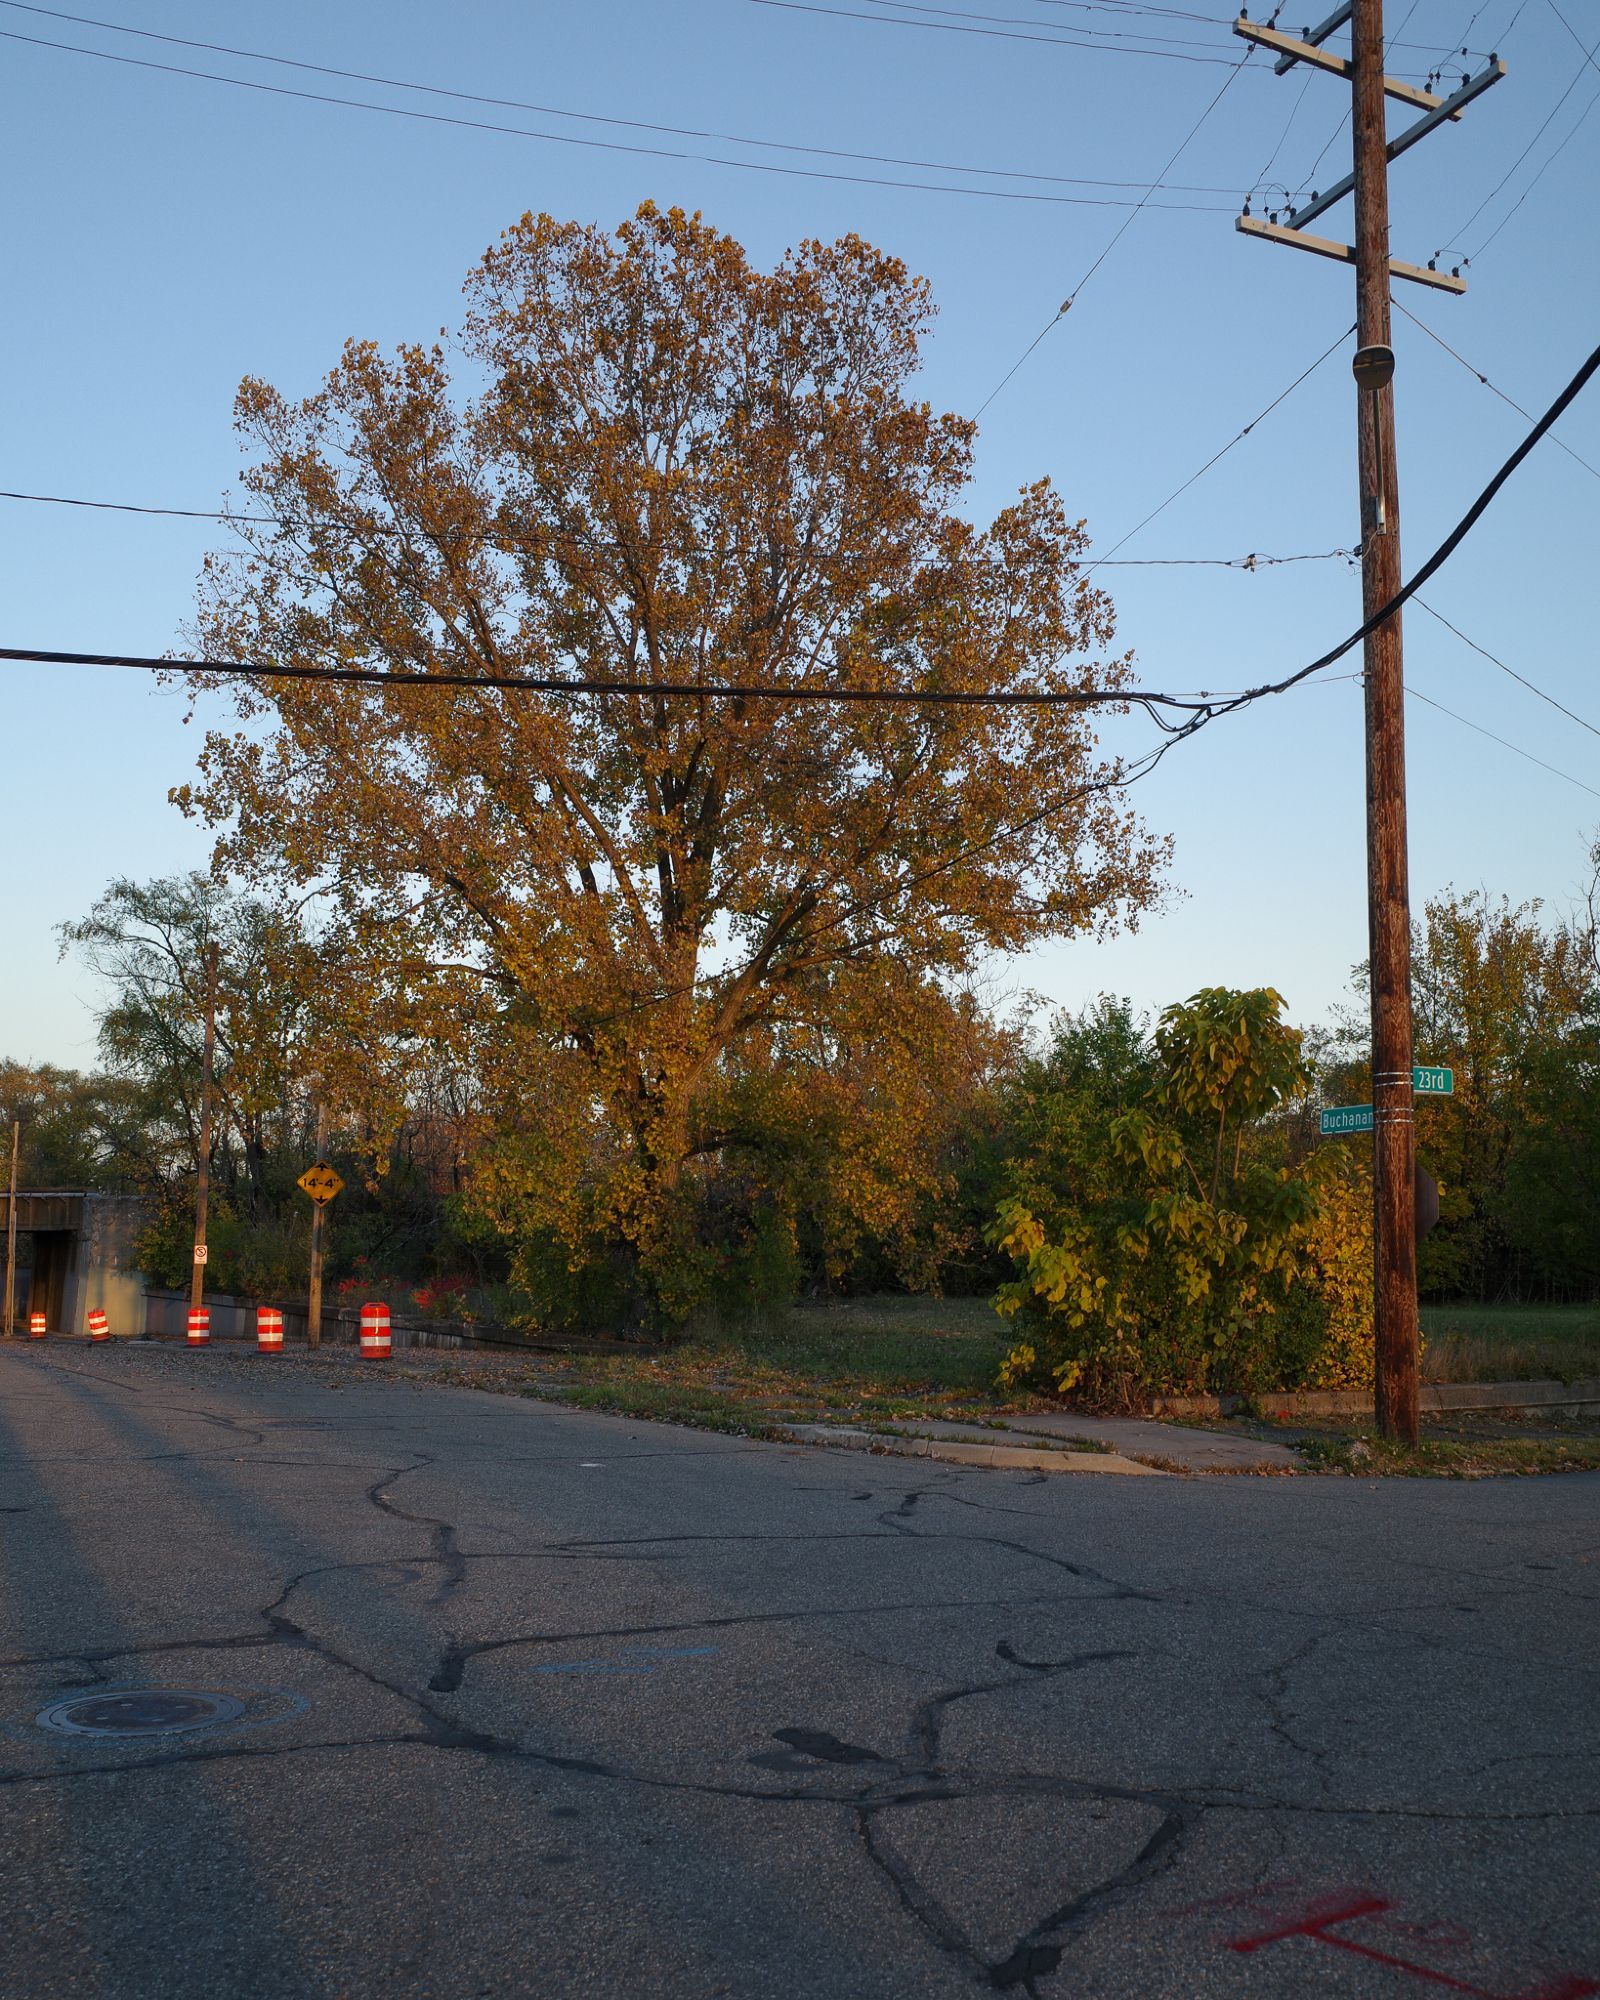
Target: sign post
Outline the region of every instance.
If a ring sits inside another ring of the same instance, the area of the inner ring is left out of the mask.
[[[322,1155],[326,1140],[326,1108],[319,1104],[317,1127],[317,1161],[299,1179],[298,1184],[313,1201],[308,1292],[307,1345],[311,1349],[319,1348],[322,1316],[323,1213],[326,1206],[343,1188],[344,1181]]]
[[[4,1312],[4,1338],[9,1341],[14,1334],[14,1308],[17,1180],[20,1121],[14,1121],[11,1154],[8,1208]]]

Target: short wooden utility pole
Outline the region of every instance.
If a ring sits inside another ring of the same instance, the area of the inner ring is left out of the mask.
[[[323,1256],[323,1221],[324,1201],[313,1198],[311,1226],[308,1294],[307,1347],[314,1350],[320,1347],[322,1316]],[[322,1161],[326,1140],[327,1116],[325,1105],[318,1103],[315,1157]]]
[[[1353,92],[1353,171],[1279,218],[1239,217],[1241,233],[1355,264],[1357,301],[1356,378],[1364,619],[1371,620],[1402,587],[1393,390],[1390,285],[1394,276],[1458,295],[1467,288],[1458,271],[1443,273],[1389,256],[1388,165],[1506,74],[1497,56],[1446,98],[1385,75],[1383,0],[1344,0],[1320,25],[1298,37],[1238,17],[1234,33],[1277,54],[1279,75],[1300,63],[1347,80]],[[1397,610],[1365,635],[1364,656],[1369,943],[1374,1155],[1375,1415],[1381,1433],[1415,1444],[1419,1426],[1419,1352],[1416,1277],[1416,1169],[1413,1118],[1413,1052],[1401,618]],[[1306,234],[1306,225],[1348,194],[1355,196],[1355,245]],[[1390,141],[1385,103],[1391,98],[1423,110],[1424,115]],[[1352,37],[1348,60],[1322,45],[1347,23]]]
[[[212,943],[206,959],[206,999],[203,1043],[195,1225],[190,1306],[196,1310],[202,1307],[208,1254],[207,1235],[210,1155],[212,1142],[212,1108],[218,947]]]
[[[20,1132],[20,1121],[14,1121],[10,1164],[4,1304],[4,1336],[7,1341],[13,1338],[14,1330],[15,1267],[16,1245],[17,1189]]]

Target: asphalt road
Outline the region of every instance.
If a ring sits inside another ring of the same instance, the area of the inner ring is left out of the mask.
[[[7,1996],[319,1996],[816,1996],[876,2000],[995,1991],[1085,1997],[1467,1994],[1545,2000],[1600,1994],[1600,1479],[1474,1482],[1042,1477],[762,1444],[555,1409],[518,1397],[362,1380],[359,1365],[59,1346],[0,1350],[0,1994]],[[232,1719],[166,1738],[60,1733],[37,1716],[76,1697],[78,1719],[136,1720],[118,1695],[147,1687],[232,1697]]]

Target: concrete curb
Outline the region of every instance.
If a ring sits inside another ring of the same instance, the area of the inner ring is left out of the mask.
[[[800,1443],[892,1455],[916,1457],[965,1466],[1028,1470],[1059,1474],[1113,1474],[1162,1477],[1172,1476],[1158,1469],[1111,1453],[1097,1453],[1035,1447],[963,1443],[945,1439],[895,1435],[827,1425],[795,1425],[783,1427],[787,1436]]]

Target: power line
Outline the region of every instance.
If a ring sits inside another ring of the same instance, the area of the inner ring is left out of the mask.
[[[1229,713],[1260,698],[1284,692],[1333,663],[1385,623],[1442,567],[1489,507],[1503,486],[1600,369],[1600,347],[1596,347],[1532,429],[1505,461],[1435,551],[1389,601],[1376,609],[1347,641],[1284,679],[1255,687],[1183,727],[1181,733],[1187,734],[1217,716]]]
[[[1496,225],[1463,262],[1469,264],[1479,259],[1530,197],[1551,167],[1581,129],[1600,101],[1600,92],[1596,92],[1590,99],[1567,132],[1551,151],[1522,192]]]
[[[974,422],[978,419],[1009,383],[1053,328],[1070,310],[1082,290],[1091,280],[1162,183],[1166,175],[1197,135],[1254,52],[1248,48],[1244,57],[1231,64],[1229,74],[1137,203],[1060,305],[974,412]]]
[[[729,167],[762,174],[885,188],[1020,202],[1118,208],[1143,205],[1106,197],[1072,196],[1004,189],[962,187],[802,168],[561,133],[542,132],[486,120],[478,120],[301,89],[73,45],[0,28],[0,39],[161,73],[217,83],[282,98],[346,108],[437,125],[569,146]],[[1160,203],[1156,207],[1194,212],[1221,212],[1214,204]]]
[[[1405,691],[1408,697],[1421,701],[1548,772],[1559,777],[1596,797],[1600,797],[1600,791],[1528,752],[1418,690],[1414,685],[1408,685]]]
[[[937,15],[971,21],[1026,27],[1039,26],[1034,17],[1012,17],[933,4],[933,0],[865,0],[865,5],[894,10],[897,15]],[[1078,35],[1093,37],[1097,43],[1135,41],[1153,45],[1136,53],[1151,53],[1172,48],[1203,48],[1215,50],[1222,46],[1214,41],[1155,34],[1148,30],[1103,28],[1075,23],[1071,25]],[[921,21],[909,21],[907,25],[932,25]]]
[[[1347,329],[1260,412],[1137,524],[1112,545],[1106,556],[1089,565],[1086,575],[1109,562],[1114,555],[1242,441],[1336,351],[1355,329]]]
[[[1499,399],[1529,422],[1533,421],[1531,413],[1492,382],[1490,378],[1464,357],[1423,320],[1395,299],[1394,306]],[[1561,438],[1552,432],[1549,440],[1595,477],[1600,478],[1600,471]]]
[[[1206,691],[1176,694],[1136,688],[1099,692],[1076,690],[904,690],[607,680],[298,666],[275,663],[197,660],[7,647],[0,648],[0,660],[51,665],[98,665],[164,673],[436,688],[459,686],[584,698],[604,694],[642,694],[657,698],[671,696],[922,706],[1075,707],[1141,708],[1169,735],[1157,754],[1216,720],[1267,697],[1287,692],[1336,662],[1387,621],[1433,577],[1466,538],[1508,480],[1600,369],[1600,347],[1595,348],[1534,427],[1504,462],[1433,553],[1387,602],[1377,607],[1346,639],[1285,677],[1225,697]],[[1169,723],[1156,712],[1161,708],[1190,713],[1186,723]]]
[[[361,72],[251,49],[161,33],[35,5],[28,0],[0,0],[0,6],[173,46],[197,49],[314,74],[425,94],[454,101],[666,135],[818,157],[995,178],[1028,180],[1058,185],[1139,189],[1144,183],[1011,170],[833,148],[570,110],[560,107],[466,91],[373,73]],[[1167,192],[1231,194],[1237,190],[1219,187],[1172,187]]]
[[[151,517],[206,520],[297,528],[320,525],[310,519],[270,514],[242,514],[221,509],[211,510],[169,507],[0,489],[0,500],[64,506],[99,511],[113,511]],[[1216,567],[1252,571],[1269,567],[1339,559],[1352,560],[1359,551],[1341,548],[1332,550],[1277,555],[1254,551],[1238,557],[1178,557],[1123,559],[1104,565],[1121,567]],[[504,530],[486,529],[472,539],[494,541],[503,537]]]
[[[145,504],[89,499],[80,497],[30,493],[0,489],[0,499],[151,516],[288,526],[295,524],[285,517],[273,515],[234,514],[227,511],[166,507]]]
[[[1451,244],[1459,243],[1484,210],[1496,198],[1519,168],[1552,122],[1583,76],[1585,68],[1593,61],[1594,50],[1584,51],[1581,40],[1578,44],[1584,58],[1574,75],[1522,150],[1496,184],[1478,204],[1467,219],[1448,240]],[[1444,251],[1442,246],[1435,254],[1442,255]],[[1600,49],[1600,41],[1596,42],[1595,49]],[[1562,140],[1563,147],[1568,140]],[[1481,245],[1479,252],[1474,254],[1481,254]],[[1568,139],[1573,135],[1569,132]],[[1573,131],[1578,130],[1575,125]]]
[[[911,19],[820,4],[815,0],[750,0],[755,4],[782,10],[870,22],[880,26],[930,30],[1067,47],[1085,48],[1099,52],[1234,67],[1233,57],[1196,55],[1160,48],[1126,48],[1118,44],[1083,39],[1075,40],[1059,34],[1043,34],[1014,28],[971,26],[953,22]]]
[[[1469,636],[1418,596],[1416,600],[1418,606],[1455,635],[1458,639],[1550,706],[1591,733],[1600,736],[1600,728],[1566,706],[1532,681],[1517,671]]]

